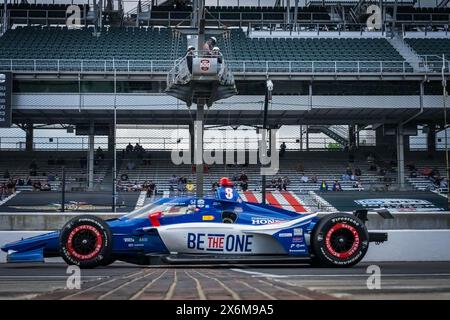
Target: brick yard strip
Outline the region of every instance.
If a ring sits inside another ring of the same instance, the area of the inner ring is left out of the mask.
[[[145,286],[134,295],[129,299],[131,300],[136,300],[148,289],[157,281],[162,277],[163,277],[165,273],[167,273],[168,270],[166,269],[165,271],[161,273],[158,277],[152,280]]]

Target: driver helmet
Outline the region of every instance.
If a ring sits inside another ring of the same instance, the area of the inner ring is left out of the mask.
[[[229,180],[230,179],[226,177],[222,177],[219,182],[219,185],[223,187],[232,187],[233,185],[233,183]]]

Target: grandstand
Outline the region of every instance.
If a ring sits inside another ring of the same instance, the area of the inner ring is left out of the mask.
[[[442,78],[450,75],[450,36],[447,32],[450,12],[448,4],[426,8],[413,1],[388,1],[384,3],[381,28],[368,27],[366,9],[373,1],[313,1],[289,8],[279,2],[230,6],[225,3],[206,3],[204,19],[198,17],[191,1],[153,3],[140,1],[125,9],[123,1],[109,1],[104,5],[79,2],[80,18],[79,25],[66,25],[68,4],[40,3],[18,4],[9,1],[5,11],[1,5],[0,73],[11,75],[11,125],[5,125],[0,142],[0,174],[0,185],[12,179],[28,181],[32,161],[38,166],[32,181],[50,182],[52,193],[102,193],[102,202],[118,203],[114,192],[133,193],[140,203],[178,192],[171,181],[173,175],[185,178],[196,186],[199,175],[193,164],[174,165],[169,157],[172,149],[192,148],[195,135],[193,121],[202,117],[205,131],[219,135],[217,130],[259,133],[279,129],[277,149],[283,140],[288,146],[277,173],[267,177],[265,186],[261,181],[260,164],[213,164],[205,171],[202,192],[211,193],[213,184],[222,176],[235,176],[244,171],[250,180],[241,196],[250,201],[261,201],[262,189],[269,191],[267,201],[310,211],[317,210],[321,202],[321,181],[327,181],[330,193],[334,182],[338,180],[345,195],[354,192],[378,192],[386,197],[390,191],[404,192],[405,196],[415,192],[434,192],[446,198],[445,127],[442,93]],[[178,73],[188,45],[198,46],[198,39],[216,36],[225,63],[233,77],[238,94],[217,101],[201,110],[166,94],[174,82],[169,76]],[[25,185],[15,187],[22,195],[0,204],[0,210],[32,193],[33,186]],[[144,156],[124,151],[128,142],[145,146]],[[286,177],[290,180],[286,192],[273,185],[270,180]],[[157,192],[145,199],[145,181],[155,182]],[[352,180],[343,177],[349,167],[353,174],[357,167],[362,173]],[[54,148],[53,140],[82,141]],[[439,184],[424,169],[431,169],[440,172]],[[273,83],[270,100],[265,98],[268,79]],[[178,133],[174,143],[164,125]],[[98,159],[95,151],[101,145],[105,157]],[[413,175],[406,166],[413,162],[417,170]],[[65,160],[50,165],[49,157]],[[420,147],[412,146],[413,138],[420,140]],[[368,157],[373,157],[373,169],[368,162]],[[38,135],[45,130],[52,130],[44,136]]]

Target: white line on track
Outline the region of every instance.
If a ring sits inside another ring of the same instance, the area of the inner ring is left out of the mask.
[[[0,279],[5,279],[12,278],[10,279],[23,278],[33,278],[31,279],[37,278],[41,278],[39,279],[46,278],[62,278],[67,279],[68,276],[66,275],[62,275],[60,276],[56,275],[42,276],[37,276],[35,275],[31,276],[23,275],[11,275],[9,276],[0,276]],[[112,276],[108,276],[104,275],[106,276],[82,276],[82,278],[97,278],[99,279],[108,278]]]
[[[278,278],[301,277],[312,277],[310,278],[319,277],[366,277],[369,275],[365,273],[359,274],[296,274],[282,275],[266,273],[233,268],[235,269],[230,269],[230,270],[241,273],[250,274],[255,277],[263,277]],[[433,277],[446,276],[450,276],[450,273],[418,273],[402,274],[404,273],[390,274],[382,273],[382,277]]]

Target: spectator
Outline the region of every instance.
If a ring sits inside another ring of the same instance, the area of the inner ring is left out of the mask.
[[[352,186],[353,188],[358,190],[359,191],[363,191],[363,188],[360,180],[358,180],[354,182]]]
[[[320,187],[320,192],[327,192],[328,190],[328,185],[326,181],[324,180],[322,180]]]
[[[245,192],[246,191],[248,190],[248,183],[247,181],[243,181],[240,183],[241,189],[241,190]]]
[[[36,180],[33,184],[33,191],[40,191],[42,187],[41,182],[38,180]]]
[[[443,179],[440,181],[439,188],[442,189],[447,189],[448,185],[445,179]]]
[[[3,175],[4,180],[5,179],[9,179],[10,177],[10,173],[8,169],[6,169]]]
[[[204,44],[202,48],[202,55],[205,56],[209,56],[212,54],[212,50],[216,44],[217,43],[217,39],[214,37],[210,37]]]
[[[6,184],[7,190],[9,194],[15,193],[16,189],[16,181],[10,178],[7,182]]]
[[[49,182],[45,183],[41,188],[41,191],[51,191],[51,186]]]
[[[137,182],[139,181],[135,181],[131,188],[131,191],[140,191],[141,189],[141,185]]]
[[[237,173],[234,173],[232,177],[232,181],[239,181],[240,177]]]
[[[187,185],[186,183],[186,189],[188,192],[192,192],[194,189],[194,185],[191,181],[188,181]]]
[[[33,184],[32,180],[29,176],[27,179],[26,185],[28,186],[32,186]]]
[[[279,156],[282,157],[283,157],[286,151],[286,146],[285,142],[282,142],[282,144],[280,146]]]
[[[136,143],[133,150],[134,152],[139,153],[142,149],[142,148],[139,143]]]
[[[151,181],[150,180],[147,188],[147,197],[151,197],[155,193],[156,189],[156,184]]]
[[[349,176],[351,176],[353,172],[352,171],[350,167],[348,167],[347,166],[346,171],[345,173]]]
[[[133,151],[133,147],[131,143],[129,143],[126,148],[126,150],[125,148],[126,153],[131,153]]]
[[[96,158],[99,160],[104,160],[105,156],[103,151],[101,147],[99,146],[96,151]]]
[[[417,176],[417,170],[412,170],[410,173],[410,177],[412,178],[416,178]]]
[[[178,181],[177,187],[177,191],[179,192],[183,192],[185,189],[185,183],[184,185],[183,180],[181,177]]]
[[[336,191],[343,191],[341,185],[338,180],[335,180],[333,184],[333,189],[331,190]]]
[[[350,180],[353,181],[357,180],[356,179],[355,173],[354,175],[353,172],[350,176]]]
[[[346,173],[345,172],[342,176],[342,181],[349,181],[350,180],[350,176]]]
[[[303,174],[300,179],[302,181],[300,182],[307,183],[309,182],[309,177],[307,175]]]
[[[302,163],[299,163],[297,166],[297,168],[298,172],[303,173],[304,171],[304,167]]]
[[[120,176],[120,180],[123,181],[128,181],[129,178],[127,174],[125,173],[124,173]]]
[[[20,186],[24,186],[25,185],[25,181],[21,178],[20,177],[17,181],[17,185]]]
[[[281,189],[285,191],[287,191],[287,188],[290,183],[290,181],[288,177],[287,176],[283,177],[283,178],[281,182]]]
[[[216,182],[216,181],[212,183],[211,191],[212,189],[212,191],[216,191],[219,185],[218,182]]]
[[[220,48],[216,46],[216,47],[213,48],[212,53],[212,57],[217,58],[217,62],[220,64],[223,62],[223,56],[221,52],[220,53]],[[220,68],[220,66],[219,65],[219,70]]]
[[[175,185],[176,185],[178,181],[178,177],[177,179],[176,175],[172,175],[172,176],[169,180],[169,187],[170,191],[174,191]]]
[[[240,176],[239,181],[244,182],[248,182],[248,177],[244,171],[243,170]]]
[[[272,188],[276,188],[277,186],[277,180],[278,179],[274,178],[271,180],[270,187]]]
[[[189,72],[192,74],[192,69],[193,59],[195,55],[195,47],[193,46],[189,46],[186,53],[186,60]]]
[[[358,167],[356,168],[355,169],[355,176],[359,177],[360,176],[362,175],[361,169]]]
[[[318,181],[318,179],[316,175],[313,175],[310,180],[312,183],[317,183]]]

